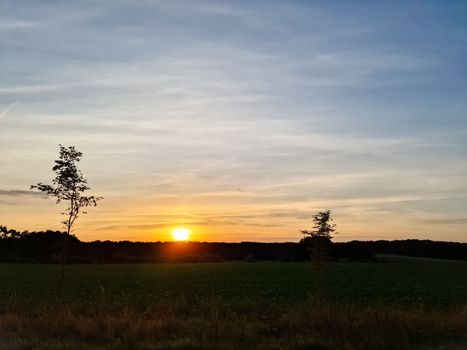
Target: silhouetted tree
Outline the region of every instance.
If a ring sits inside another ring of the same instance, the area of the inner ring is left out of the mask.
[[[65,218],[62,222],[65,229],[60,259],[62,265],[59,289],[59,296],[61,292],[61,288],[65,274],[65,266],[67,255],[69,238],[76,220],[80,214],[87,214],[83,209],[89,206],[96,206],[102,197],[86,196],[83,194],[90,189],[81,171],[78,169],[77,164],[81,159],[83,154],[73,146],[65,147],[60,144],[59,159],[55,160],[55,164],[52,169],[56,173],[51,185],[40,183],[35,185],[31,185],[31,189],[36,189],[48,195],[55,197],[57,204],[63,201],[67,203],[66,211],[61,213]]]
[[[336,230],[336,225],[332,223],[333,219],[330,210],[325,210],[327,211],[323,211],[316,213],[318,214],[313,215],[313,224],[314,222],[313,230],[301,230],[301,233],[307,236],[312,237],[320,237],[325,238],[330,240],[332,239],[332,235]]]
[[[321,211],[313,215],[313,230],[301,230],[301,232],[305,237],[300,242],[299,247],[301,244],[311,257],[312,265],[315,271],[314,277],[316,281],[316,287],[314,293],[314,298],[322,307],[322,303],[326,298],[328,294],[328,286],[329,280],[327,277],[327,263],[330,259],[331,255],[332,241],[331,243],[332,235],[335,231],[335,224],[332,223],[333,219],[330,210]]]
[[[314,215],[313,216],[313,230],[301,230],[301,233],[305,235],[300,242],[308,251],[311,256],[312,262],[319,268],[323,263],[329,259],[330,255],[332,234],[336,231],[336,225],[332,223],[333,219],[330,210],[325,211],[321,211]]]
[[[13,229],[9,229],[5,226],[0,226],[0,239],[4,239],[11,238],[15,239],[21,237],[21,232],[19,232]]]

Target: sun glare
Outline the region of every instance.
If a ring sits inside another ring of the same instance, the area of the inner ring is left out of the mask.
[[[190,233],[190,232],[188,229],[184,228],[177,228],[173,230],[172,234],[175,241],[187,241],[189,237]]]

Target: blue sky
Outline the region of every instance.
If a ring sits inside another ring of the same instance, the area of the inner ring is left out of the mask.
[[[332,1],[19,1],[0,1],[0,130],[0,223],[20,229],[59,228],[58,210],[53,201],[27,192],[29,184],[52,179],[51,166],[58,153],[58,144],[74,145],[85,153],[82,167],[94,191],[106,199],[78,224],[76,234],[83,239],[165,239],[173,226],[189,226],[198,240],[246,240],[275,241],[298,240],[298,229],[307,227],[315,210],[332,209],[339,227],[339,240],[360,239],[424,238],[467,241],[467,3],[463,1],[402,1],[398,2]]]

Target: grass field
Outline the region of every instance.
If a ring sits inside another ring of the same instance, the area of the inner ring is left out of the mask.
[[[361,263],[335,264],[318,274],[307,263],[232,263],[198,264],[108,265],[68,265],[64,290],[61,299],[57,298],[59,267],[54,265],[0,265],[0,345],[1,349],[200,349],[208,348],[217,349],[362,349],[465,349],[467,345],[467,263],[413,261],[390,263]]]

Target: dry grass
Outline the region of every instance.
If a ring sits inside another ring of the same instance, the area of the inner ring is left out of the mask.
[[[115,306],[83,310],[64,305],[51,308],[35,306],[10,306],[0,313],[0,349],[239,349],[346,349],[467,349],[467,316],[464,310],[450,311],[395,310],[384,307],[359,308],[321,303],[305,303],[289,309],[273,306],[260,309],[254,305],[230,305],[215,297],[199,305],[191,305],[180,300],[163,303],[142,309]]]

